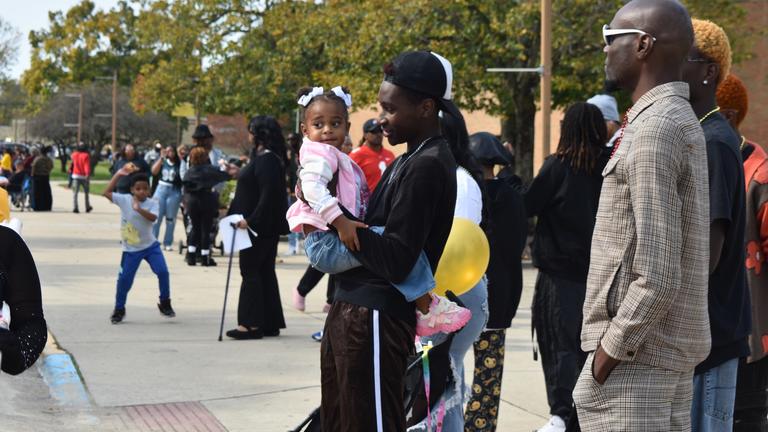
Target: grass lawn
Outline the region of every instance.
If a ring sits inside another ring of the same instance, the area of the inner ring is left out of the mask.
[[[108,183],[106,182],[91,182],[90,185],[89,191],[90,195],[101,195],[104,191],[106,188]],[[61,183],[60,187],[66,188],[66,183]],[[82,193],[82,188],[81,191]]]
[[[102,161],[96,165],[94,174],[92,175],[91,180],[108,180],[111,178],[111,174],[109,172],[109,163],[106,161]],[[66,181],[68,174],[65,172],[61,172],[60,168],[60,164],[58,160],[56,160],[54,169],[51,173],[50,180],[62,180]],[[92,189],[93,187],[96,185],[92,185]]]

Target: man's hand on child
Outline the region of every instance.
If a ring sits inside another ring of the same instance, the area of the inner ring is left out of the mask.
[[[347,248],[352,251],[359,251],[360,247],[359,240],[357,236],[357,228],[368,228],[368,226],[364,223],[351,220],[342,215],[335,219],[332,224],[337,230],[340,239]]]

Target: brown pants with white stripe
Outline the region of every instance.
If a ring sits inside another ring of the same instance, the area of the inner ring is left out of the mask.
[[[401,432],[405,430],[404,393],[404,379],[407,366],[407,358],[413,349],[414,337],[414,328],[403,321],[364,307],[335,301],[326,320],[321,349],[321,375],[322,391],[321,416],[322,430],[330,432]]]
[[[665,431],[686,432],[691,430],[691,410],[693,371],[683,373],[659,368],[635,362],[621,362],[611,373],[603,385],[598,384],[593,377],[592,368],[594,353],[590,353],[574,389],[573,396],[582,432],[656,432]]]

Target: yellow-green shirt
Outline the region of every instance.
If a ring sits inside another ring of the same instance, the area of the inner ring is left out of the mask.
[[[1,161],[0,162],[0,168],[5,171],[12,171],[12,158],[10,154],[6,153],[4,153]]]

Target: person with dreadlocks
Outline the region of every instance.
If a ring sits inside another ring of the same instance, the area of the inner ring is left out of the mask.
[[[689,52],[683,71],[683,79],[689,84],[691,105],[700,122],[706,138],[710,203],[709,220],[710,224],[709,287],[708,305],[712,347],[708,357],[696,367],[694,373],[692,411],[692,431],[732,431],[733,414],[739,358],[747,357],[749,353],[748,337],[750,330],[750,302],[746,279],[744,242],[745,238],[746,210],[744,173],[739,146],[741,141],[719,110],[716,99],[716,89],[728,74],[731,64],[731,50],[728,37],[721,27],[710,21],[692,19],[695,41]]]
[[[721,114],[725,117],[741,140],[740,149],[744,167],[746,194],[746,227],[745,236],[747,285],[750,292],[752,307],[752,330],[748,339],[751,351],[750,357],[739,359],[734,407],[733,430],[739,432],[763,431],[768,430],[768,296],[768,272],[762,270],[768,250],[768,155],[759,144],[750,141],[740,134],[739,128],[748,111],[748,97],[746,88],[740,79],[730,73],[718,87],[716,95]]]
[[[607,161],[603,150],[607,137],[607,129],[600,109],[592,104],[579,101],[568,108],[561,126],[561,136],[556,153],[545,160],[538,174],[524,195],[527,217],[538,217],[532,249],[533,264],[539,271],[536,283],[532,311],[533,326],[536,332],[546,384],[551,420],[538,431],[544,432],[565,431],[565,425],[572,413],[573,400],[571,394],[586,357],[580,346],[582,307],[585,297],[591,242],[602,182],[602,171]]]

